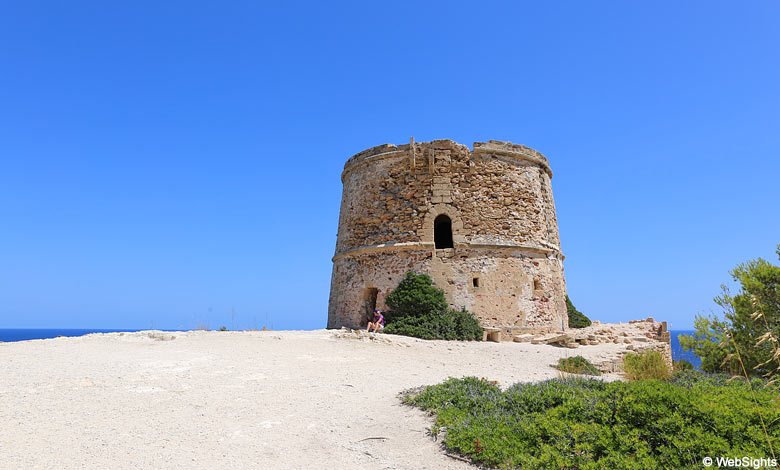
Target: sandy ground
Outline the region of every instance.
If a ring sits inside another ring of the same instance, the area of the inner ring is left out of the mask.
[[[477,376],[499,381],[503,387],[519,381],[534,381],[558,376],[551,366],[560,357],[579,355],[596,359],[621,346],[609,344],[571,349],[525,343],[488,343],[427,341],[381,334],[361,339],[349,332],[321,331],[237,332],[114,333],[0,344],[0,468],[263,468],[458,469],[475,467],[448,457],[427,433],[432,421],[423,412],[400,404],[397,393],[412,387],[438,383],[448,377]]]

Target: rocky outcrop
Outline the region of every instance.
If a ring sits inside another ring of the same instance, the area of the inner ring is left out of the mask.
[[[671,369],[672,365],[671,346],[671,336],[667,328],[666,322],[658,322],[651,318],[643,320],[634,320],[627,323],[602,323],[595,321],[588,327],[580,329],[571,329],[564,332],[558,332],[538,334],[526,334],[514,335],[511,339],[515,342],[529,342],[533,344],[549,344],[573,349],[583,347],[605,344],[622,345],[612,351],[606,351],[602,360],[595,365],[604,372],[618,372],[622,370],[623,357],[628,353],[652,350],[660,352]],[[509,340],[509,338],[500,338],[497,340]],[[488,335],[495,332],[487,331]]]

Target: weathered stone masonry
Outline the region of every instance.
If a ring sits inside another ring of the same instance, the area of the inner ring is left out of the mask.
[[[328,327],[364,327],[373,307],[385,308],[384,299],[409,270],[429,274],[454,308],[466,308],[476,315],[483,326],[512,332],[561,330],[568,327],[565,303],[566,291],[556,216],[550,180],[552,175],[547,159],[534,149],[506,142],[475,142],[472,150],[449,139],[395,146],[386,144],[360,152],[347,161],[342,175],[343,191],[330,294]]]

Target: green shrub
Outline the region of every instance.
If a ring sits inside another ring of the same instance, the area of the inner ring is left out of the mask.
[[[673,362],[673,372],[692,370],[694,369],[694,367],[692,363],[686,360],[682,359],[674,361]]]
[[[591,325],[591,320],[582,313],[576,309],[571,301],[567,295],[565,299],[567,308],[569,327],[572,328],[583,328]]]
[[[645,351],[638,353],[630,353],[625,356],[623,362],[623,368],[626,375],[629,380],[633,381],[653,379],[658,380],[666,380],[670,378],[671,372],[668,367],[661,354],[656,351]]]
[[[572,357],[559,359],[558,363],[556,367],[557,369],[567,373],[600,376],[601,374],[599,370],[589,361],[581,356],[576,356]]]
[[[446,311],[448,307],[443,290],[434,286],[430,277],[425,274],[419,274],[409,271],[396,288],[385,298],[385,302],[389,309],[384,315],[387,323],[408,316],[418,316],[437,311]]]
[[[516,384],[504,391],[492,383],[475,378],[450,379],[443,383],[408,393],[403,398],[405,402],[435,413],[437,417],[431,431],[442,436],[446,450],[467,457],[480,466],[532,469],[699,469],[703,456],[747,456],[757,458],[772,456],[757,410],[761,412],[766,423],[770,440],[777,442],[780,437],[780,408],[773,401],[774,395],[769,388],[755,390],[756,404],[752,401],[750,389],[744,382],[715,383],[704,377],[684,386],[659,381],[611,382],[581,378]]]
[[[476,318],[469,312],[448,309],[444,311],[436,311],[417,316],[405,316],[388,323],[384,329],[384,333],[404,335],[426,339],[465,340],[480,340],[483,335],[483,330]]]
[[[478,321],[470,312],[464,310],[460,311],[449,309],[442,290],[434,286],[429,276],[416,274],[410,271],[394,290],[386,297],[385,302],[391,309],[384,314],[387,324],[383,331],[389,334],[396,334],[428,339],[465,340],[478,340],[482,338],[483,330]]]

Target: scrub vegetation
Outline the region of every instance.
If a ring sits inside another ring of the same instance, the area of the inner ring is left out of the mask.
[[[673,361],[673,366],[674,372],[678,372],[685,371],[694,370],[694,367],[692,363],[686,360],[682,359],[678,360]]]
[[[556,369],[569,374],[575,374],[599,376],[601,375],[600,371],[589,361],[581,356],[576,356],[572,357],[559,359]]]
[[[669,379],[672,373],[660,353],[656,351],[645,351],[638,353],[630,353],[625,356],[623,362],[623,369],[628,379],[632,381],[653,379],[660,380],[665,380]]]
[[[444,383],[406,392],[402,398],[405,402],[437,415],[431,432],[441,439],[446,450],[488,467],[542,469],[618,469],[701,468],[702,456],[744,456],[767,458],[773,455],[769,443],[780,444],[780,408],[774,400],[775,394],[761,382],[730,381],[697,372],[686,372],[670,381],[648,380],[606,383],[596,379],[573,378],[549,380],[537,383],[518,383],[503,391],[493,383],[473,377],[448,380]],[[765,435],[760,417],[769,424]]]
[[[583,328],[591,325],[591,320],[581,312],[577,310],[567,295],[565,299],[566,303],[568,317],[569,327],[572,328]]]

